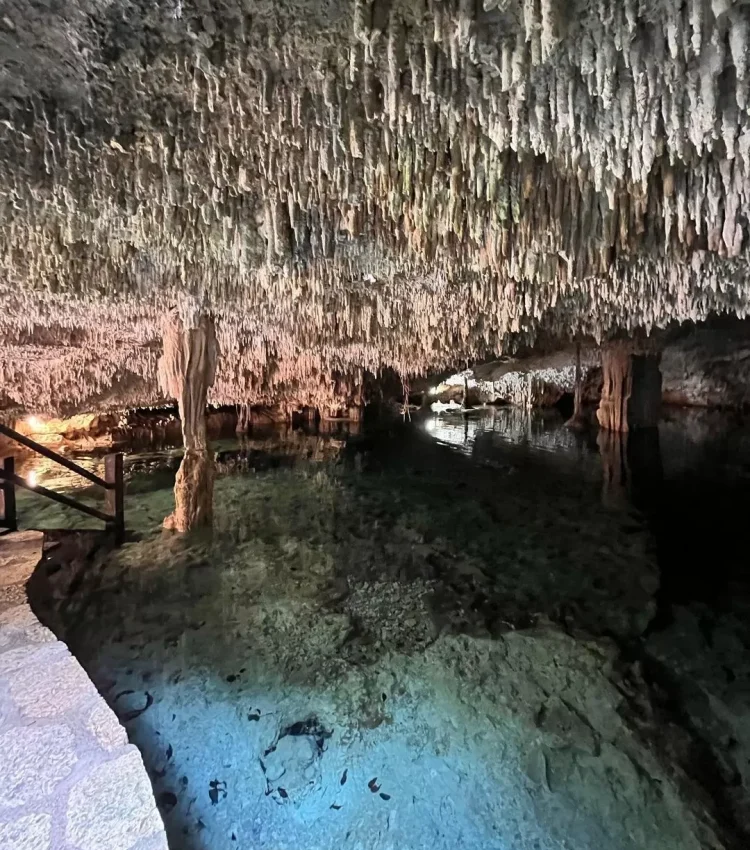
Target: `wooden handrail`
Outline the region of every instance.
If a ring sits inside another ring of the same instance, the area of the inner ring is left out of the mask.
[[[114,485],[109,483],[95,474],[87,470],[56,452],[36,442],[3,424],[0,422],[0,433],[41,455],[61,465],[69,470],[106,489],[111,489]]]
[[[105,513],[69,497],[46,488],[39,485],[32,485],[20,476],[8,474],[4,470],[0,470],[0,480],[12,482],[16,486],[37,493],[51,500],[84,513],[109,524],[114,522],[116,516]]]
[[[32,485],[15,473],[14,457],[5,457],[0,468],[0,527],[15,531],[17,526],[15,487],[19,487],[39,494],[51,500],[103,521],[114,534],[116,547],[124,541],[124,492],[123,457],[121,453],[112,454],[105,456],[105,475],[103,479],[68,459],[0,423],[0,433],[105,489],[107,507],[110,513],[99,511],[72,498],[38,485]]]

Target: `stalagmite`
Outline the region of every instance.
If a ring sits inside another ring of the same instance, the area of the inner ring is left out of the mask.
[[[164,520],[164,528],[181,532],[212,524],[214,468],[207,441],[205,413],[209,388],[214,382],[218,352],[213,318],[206,315],[195,315],[186,310],[184,318],[178,311],[172,311],[164,322],[164,350],[159,365],[160,383],[166,395],[178,401],[184,448],[184,455],[175,481],[175,512]]]

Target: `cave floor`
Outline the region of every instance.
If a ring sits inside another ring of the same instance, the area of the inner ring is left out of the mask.
[[[126,515],[136,538],[105,558],[48,576],[58,629],[142,751],[173,850],[240,848],[433,848],[674,850],[742,846],[747,835],[750,776],[750,636],[744,561],[734,551],[742,531],[739,509],[750,490],[750,432],[721,416],[670,417],[656,434],[615,444],[569,433],[558,420],[507,409],[397,423],[344,440],[296,433],[293,452],[280,440],[221,445],[213,535],[169,536],[159,526],[172,507],[172,464],[165,453],[131,456]],[[71,517],[24,499],[18,506],[28,525],[69,526]]]

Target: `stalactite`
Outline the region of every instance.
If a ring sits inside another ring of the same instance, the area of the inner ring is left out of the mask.
[[[748,316],[750,282],[745,215],[750,190],[749,7],[722,2],[671,2],[524,0],[485,3],[481,22],[474,2],[432,2],[417,20],[409,3],[352,0],[350,18],[332,26],[330,37],[285,24],[285,6],[258,12],[253,27],[224,25],[219,0],[205,0],[200,16],[186,7],[179,29],[154,52],[133,50],[98,66],[92,25],[76,1],[63,5],[64,31],[76,34],[59,49],[74,52],[57,71],[40,55],[40,74],[22,80],[0,128],[0,292],[8,306],[0,320],[6,350],[0,363],[16,398],[55,396],[33,366],[24,377],[13,345],[21,333],[41,325],[86,333],[110,365],[118,356],[105,352],[107,338],[157,340],[160,315],[187,292],[201,296],[229,347],[241,354],[242,371],[222,364],[212,398],[244,404],[291,392],[327,405],[318,375],[389,366],[412,375],[533,339],[540,331],[569,337],[581,331],[603,339],[616,327],[631,331],[728,310]],[[93,393],[106,389],[102,378],[84,368]],[[61,352],[60,376],[78,360]],[[67,106],[61,91],[79,94]]]

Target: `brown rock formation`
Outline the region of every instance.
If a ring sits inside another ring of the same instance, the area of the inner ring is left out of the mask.
[[[175,480],[175,511],[165,519],[163,525],[165,529],[180,532],[186,532],[199,527],[211,527],[214,512],[212,507],[214,478],[214,462],[207,449],[202,451],[186,450]]]
[[[601,427],[606,430],[621,432],[628,430],[627,415],[627,405],[631,392],[631,372],[630,368],[631,356],[630,349],[625,345],[620,344],[608,346],[602,350],[603,382],[602,394],[597,414],[597,418]]]
[[[246,404],[240,404],[238,407],[237,414],[236,433],[241,434],[247,433],[250,427],[250,407]]]
[[[631,341],[621,341],[605,346],[602,351],[603,387],[597,415],[600,426],[606,430],[624,432],[634,428],[655,427],[658,423],[661,404],[661,375],[659,370],[660,354],[652,348],[641,346]]]
[[[218,352],[213,319],[205,315],[190,317],[187,321],[174,310],[164,323],[164,352],[159,364],[159,377],[164,392],[178,401],[185,451],[175,484],[175,512],[164,521],[164,528],[184,532],[199,526],[209,526],[212,521],[212,507],[214,472],[213,461],[208,450],[205,412],[208,390],[214,380]]]

